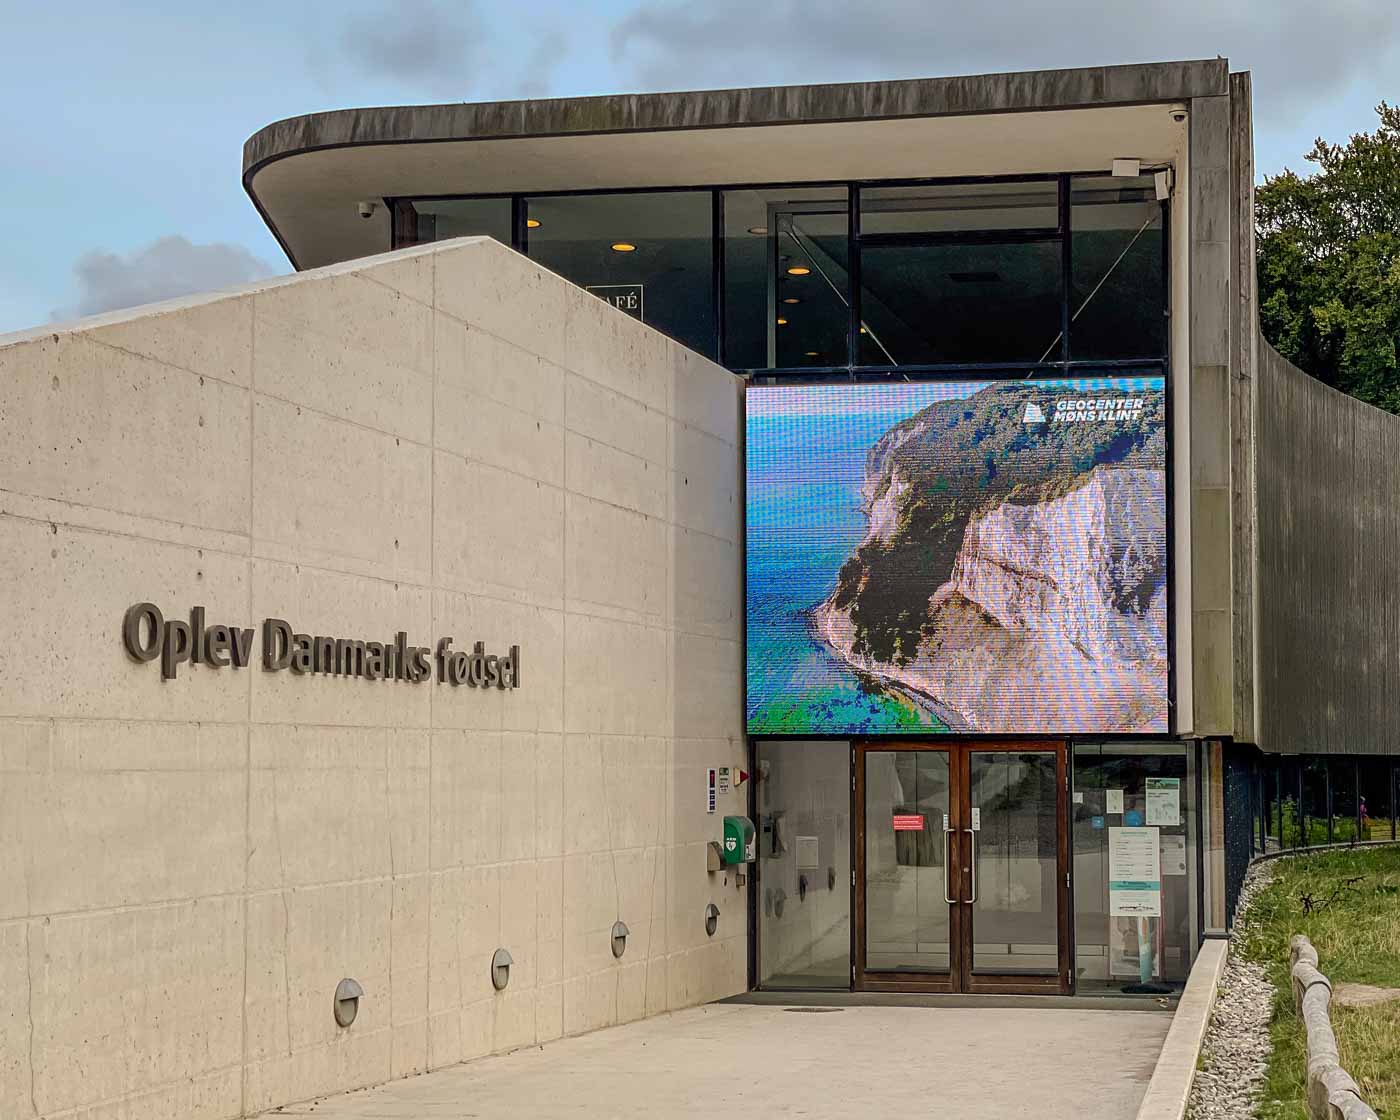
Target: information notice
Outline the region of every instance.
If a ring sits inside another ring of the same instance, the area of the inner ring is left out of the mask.
[[[1157,917],[1161,916],[1161,889],[1159,828],[1150,826],[1138,827],[1109,827],[1109,911],[1111,916]]]
[[[1175,826],[1180,824],[1180,778],[1170,778],[1148,777],[1146,781],[1146,824],[1154,826]]]

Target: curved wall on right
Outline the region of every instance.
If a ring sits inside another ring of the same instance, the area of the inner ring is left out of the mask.
[[[1257,608],[1259,745],[1270,752],[1320,754],[1390,754],[1400,752],[1400,419],[1339,392],[1294,367],[1260,337],[1258,344],[1255,427],[1257,495]]]

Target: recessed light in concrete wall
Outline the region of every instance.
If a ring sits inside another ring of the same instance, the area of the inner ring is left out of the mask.
[[[348,1028],[357,1016],[359,1000],[363,997],[363,990],[360,984],[352,978],[344,978],[338,983],[334,996],[333,1008],[335,1020],[340,1027]]]

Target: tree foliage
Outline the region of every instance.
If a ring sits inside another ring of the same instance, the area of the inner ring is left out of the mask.
[[[1264,336],[1290,361],[1322,381],[1373,405],[1400,415],[1400,107],[1381,102],[1377,132],[1355,134],[1345,146],[1318,139],[1306,157],[1319,171],[1304,178],[1289,170],[1268,179],[1256,193],[1260,319]]]

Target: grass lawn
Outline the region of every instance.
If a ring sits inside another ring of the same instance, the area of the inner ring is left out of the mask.
[[[1400,845],[1381,848],[1335,851],[1278,860],[1272,881],[1255,900],[1240,947],[1246,958],[1262,963],[1277,991],[1271,1027],[1273,1049],[1257,1115],[1268,1120],[1307,1120],[1304,1082],[1306,1062],[1303,1026],[1294,1009],[1289,977],[1288,940],[1293,933],[1307,934],[1319,953],[1319,968],[1335,985],[1347,981],[1400,988]],[[1381,1117],[1400,1117],[1400,1001],[1376,1007],[1349,1009],[1332,1006],[1331,1013],[1343,1067],[1357,1080],[1365,1098]],[[1317,900],[1328,899],[1340,887],[1335,900],[1305,916],[1301,897],[1310,894]],[[1363,877],[1349,889],[1342,886],[1346,878]]]

